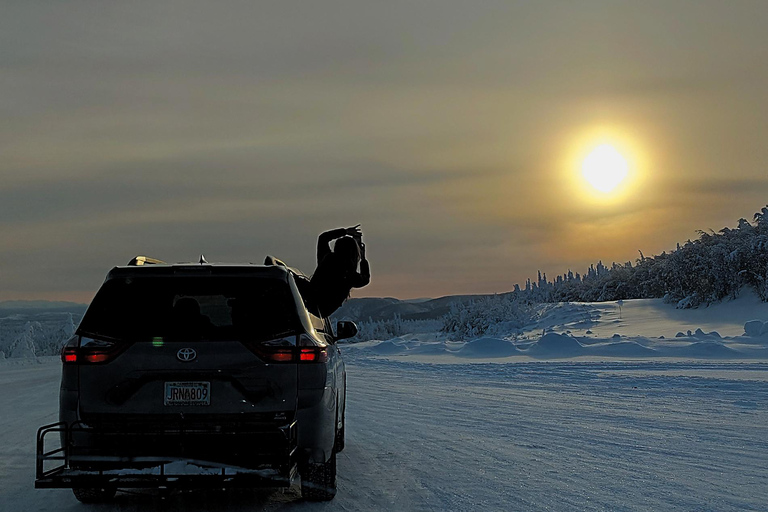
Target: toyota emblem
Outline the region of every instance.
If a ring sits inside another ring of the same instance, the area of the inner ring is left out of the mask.
[[[185,362],[189,362],[195,360],[197,356],[197,354],[195,350],[191,348],[182,348],[177,353],[177,357],[180,361]]]

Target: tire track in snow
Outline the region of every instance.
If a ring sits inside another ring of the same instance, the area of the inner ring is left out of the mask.
[[[765,367],[738,364],[635,363],[629,364],[539,363],[507,365],[435,365],[392,362],[356,356],[348,357],[349,385],[347,447],[338,457],[339,492],[333,503],[300,502],[296,488],[287,491],[189,492],[162,501],[154,497],[121,495],[111,504],[88,508],[92,510],[148,511],[269,510],[608,510],[612,511],[703,510],[721,511],[768,510],[768,387],[759,379],[728,379],[727,371],[765,371]],[[34,470],[34,433],[39,425],[56,418],[59,365],[47,364],[16,368],[0,368],[0,423],[6,442],[0,453],[0,510],[84,510],[68,490],[32,490]],[[713,378],[620,373],[626,369],[641,373],[646,369],[668,372],[694,369]]]

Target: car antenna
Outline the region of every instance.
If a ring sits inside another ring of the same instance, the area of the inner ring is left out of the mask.
[[[200,255],[199,264],[206,264],[208,263],[203,254]]]

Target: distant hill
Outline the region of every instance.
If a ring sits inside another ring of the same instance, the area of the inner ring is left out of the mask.
[[[87,304],[82,304],[73,302],[61,301],[29,300],[8,300],[4,301],[0,301],[0,310],[52,310],[71,309],[84,311],[87,307]]]
[[[392,320],[397,315],[403,320],[434,320],[439,319],[449,312],[453,304],[467,303],[469,300],[492,296],[493,295],[456,295],[430,299],[421,299],[417,301],[403,300],[392,298],[361,298],[349,299],[337,312],[333,314],[333,318],[338,320],[369,321],[381,321]]]

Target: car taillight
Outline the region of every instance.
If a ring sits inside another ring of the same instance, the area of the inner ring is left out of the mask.
[[[66,364],[95,364],[106,363],[114,359],[127,348],[127,344],[114,341],[99,340],[91,338],[75,336],[63,347],[61,355],[62,362]]]
[[[298,357],[300,362],[311,363],[325,363],[328,359],[327,345],[318,346],[312,338],[305,334],[302,334],[298,340]]]
[[[290,348],[286,349],[274,349],[276,350],[268,349],[261,353],[266,356],[266,358],[275,362],[292,362],[294,358],[293,349]]]
[[[77,349],[79,345],[79,336],[72,336],[62,348],[61,353],[61,358],[62,362],[68,364],[72,364],[77,362]]]
[[[77,363],[77,356],[76,349],[69,349],[65,347],[62,353],[62,362],[67,363]]]
[[[313,347],[309,348],[305,347],[301,347],[299,350],[299,362],[326,362],[328,358],[327,349],[323,347]]]
[[[328,356],[326,347],[318,346],[286,346],[288,342],[293,342],[293,339],[289,340],[276,340],[268,342],[244,342],[244,345],[261,359],[267,362],[280,363],[322,363],[328,361]]]

